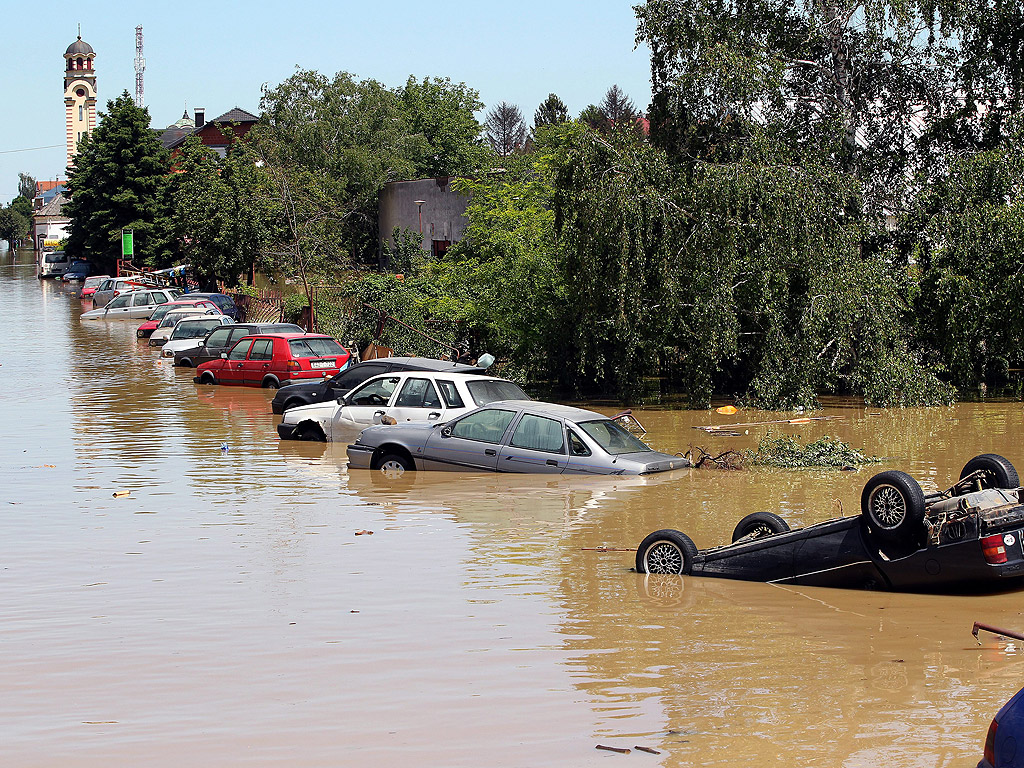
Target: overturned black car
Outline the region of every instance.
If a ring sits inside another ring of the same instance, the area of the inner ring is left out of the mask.
[[[1024,528],[1024,493],[1014,466],[1000,455],[983,454],[966,463],[957,482],[947,490],[926,495],[914,478],[900,471],[883,471],[867,481],[862,494],[860,515],[831,520],[793,531],[781,517],[769,512],[755,512],[742,519],[734,531],[732,544],[699,551],[689,537],[677,530],[659,530],[645,537],[636,553],[636,570],[640,573],[695,575],[799,585],[917,591],[953,590],[981,586],[1001,589],[1014,579],[1024,577],[1024,551],[1021,540]]]

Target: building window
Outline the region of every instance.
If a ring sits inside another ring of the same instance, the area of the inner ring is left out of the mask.
[[[83,105],[79,105],[79,114],[78,118],[81,122],[84,118],[84,107]]]

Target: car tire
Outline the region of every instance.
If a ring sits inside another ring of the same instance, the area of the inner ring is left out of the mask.
[[[692,540],[686,535],[676,530],[663,529],[648,535],[639,545],[636,556],[636,572],[643,573],[688,575],[698,551]]]
[[[273,389],[275,390],[280,388],[280,383],[276,378],[272,377],[267,377],[261,382],[261,387],[265,389]]]
[[[732,535],[732,543],[745,538],[756,539],[790,531],[790,527],[784,519],[772,512],[754,512],[744,517],[735,528]]]
[[[922,489],[915,479],[901,471],[890,470],[876,474],[866,483],[862,493],[861,509],[871,531],[886,543],[905,544],[913,542],[921,532],[926,510],[925,498]]]
[[[300,441],[315,442],[327,442],[326,437],[322,427],[318,424],[307,422],[297,426],[295,433],[295,439]]]
[[[182,358],[180,361],[174,364],[180,367],[193,367],[190,358]]]
[[[982,454],[971,459],[964,467],[960,474],[960,480],[979,470],[985,471],[985,475],[982,479],[982,487],[986,489],[992,488],[1007,489],[1020,487],[1020,480],[1017,472],[1012,463],[1002,456],[995,454]]]
[[[200,384],[215,385],[217,384],[216,376],[208,371],[205,371],[200,378]]]
[[[415,466],[411,459],[396,453],[383,454],[376,464],[376,469],[384,476],[390,478],[396,478],[400,477],[406,473],[415,470]]]

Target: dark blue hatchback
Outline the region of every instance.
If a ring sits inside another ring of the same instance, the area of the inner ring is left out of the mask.
[[[978,768],[1018,768],[1024,766],[1024,688],[1015,694],[999,711],[991,722],[985,742],[983,759],[978,763]]]

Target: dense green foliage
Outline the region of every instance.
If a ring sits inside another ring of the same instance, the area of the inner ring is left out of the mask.
[[[169,156],[149,126],[150,118],[147,110],[136,107],[131,96],[126,92],[107,104],[107,112],[95,130],[81,141],[74,168],[69,169],[68,187],[70,198],[63,211],[72,220],[66,250],[72,258],[88,258],[104,269],[113,269],[120,252],[120,238],[122,229],[134,230],[136,262],[163,266],[174,256],[177,247],[171,236],[171,207],[169,199]]]
[[[28,234],[29,228],[29,220],[11,205],[0,209],[0,240],[5,240],[12,245]]]

